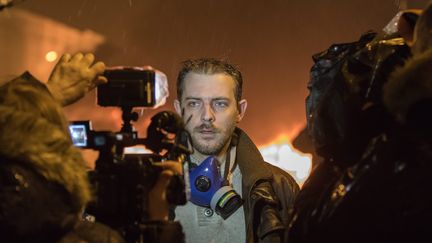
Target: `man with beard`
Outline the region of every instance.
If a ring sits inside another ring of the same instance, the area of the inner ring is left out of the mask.
[[[182,116],[186,129],[190,135],[187,143],[194,151],[188,158],[191,169],[190,183],[191,187],[191,202],[184,206],[177,207],[175,211],[176,217],[182,224],[185,232],[187,242],[282,242],[287,236],[287,225],[290,219],[290,212],[296,195],[298,191],[298,186],[289,174],[265,162],[257,148],[246,134],[236,126],[242,119],[246,111],[247,101],[241,98],[242,88],[242,75],[233,65],[220,60],[209,58],[184,61],[177,80],[177,99],[174,103],[176,111]]]

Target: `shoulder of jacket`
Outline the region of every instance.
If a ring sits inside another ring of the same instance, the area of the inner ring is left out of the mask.
[[[273,180],[276,184],[278,184],[282,183],[290,185],[290,186],[295,194],[296,193],[299,191],[299,186],[293,177],[289,173],[282,169],[267,162],[265,162],[265,166],[271,171]]]

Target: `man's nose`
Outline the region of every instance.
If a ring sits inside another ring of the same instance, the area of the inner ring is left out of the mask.
[[[215,120],[215,116],[213,108],[209,104],[205,104],[207,105],[204,105],[201,117],[202,121],[209,122],[213,122]]]

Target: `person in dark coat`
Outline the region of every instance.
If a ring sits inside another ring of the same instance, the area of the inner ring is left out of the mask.
[[[92,188],[88,179],[88,169],[78,148],[74,147],[68,129],[68,123],[64,115],[62,106],[73,103],[99,84],[108,81],[101,76],[106,66],[101,62],[94,63],[94,57],[91,53],[84,55],[80,53],[71,56],[66,53],[55,67],[46,85],[36,79],[28,72],[0,86],[0,242],[59,242],[63,243],[76,242],[125,242],[118,231],[97,222],[86,222],[82,216],[85,207],[93,198]],[[166,189],[171,177],[176,172],[170,161],[161,165],[162,171],[155,185],[151,190],[150,222],[146,225],[147,237],[155,242],[181,241],[184,237],[181,226],[177,223],[167,221],[168,207],[166,200]]]
[[[324,157],[324,161],[313,173],[304,186],[297,199],[294,218],[290,226],[290,242],[397,242],[405,238],[412,227],[403,228],[407,225],[403,217],[403,205],[408,206],[409,196],[414,191],[401,192],[409,188],[402,186],[411,184],[407,177],[397,175],[398,170],[404,170],[397,166],[397,152],[402,150],[396,144],[403,141],[400,137],[390,135],[397,130],[395,121],[383,103],[383,89],[393,71],[404,64],[410,56],[409,44],[397,32],[389,34],[366,34],[358,42],[332,46],[329,50],[315,57],[316,62],[311,72],[310,93],[307,102],[308,128],[317,149],[317,153]],[[407,12],[402,18],[410,19],[417,16]]]
[[[236,127],[246,112],[247,101],[242,98],[242,77],[240,71],[233,65],[223,60],[211,58],[190,59],[184,62],[178,76],[177,83],[177,99],[174,104],[177,112],[182,116],[186,129],[191,135],[187,145],[195,151],[189,157],[189,162],[200,168],[210,159],[216,158],[218,165],[207,170],[213,171],[217,178],[223,177],[225,183],[223,188],[230,188],[233,203],[226,212],[218,211],[210,204],[193,202],[195,195],[199,195],[200,188],[192,192],[191,202],[183,206],[179,206],[175,209],[176,219],[180,220],[185,230],[187,242],[201,242],[210,240],[214,242],[283,242],[287,237],[287,228],[295,197],[298,191],[298,186],[294,180],[288,173],[265,162],[256,146],[244,131]],[[200,182],[196,180],[190,183],[192,188]],[[192,168],[191,175],[196,170]]]

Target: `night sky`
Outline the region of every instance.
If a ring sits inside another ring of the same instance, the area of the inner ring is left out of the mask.
[[[307,94],[306,86],[312,61],[311,56],[335,43],[356,41],[361,34],[369,30],[380,31],[398,11],[398,1],[392,0],[315,0],[256,0],[250,1],[228,0],[195,0],[191,1],[159,0],[79,0],[69,1],[47,0],[27,0],[16,7],[30,10],[82,30],[91,29],[105,36],[107,41],[96,52],[97,59],[105,62],[108,66],[121,65],[151,65],[167,74],[169,82],[171,95],[166,105],[157,110],[173,109],[172,101],[175,97],[175,82],[180,62],[188,58],[207,57],[225,58],[239,66],[243,74],[244,82],[244,96],[249,103],[245,118],[240,126],[248,132],[258,145],[269,143],[281,134],[293,137],[305,123],[304,101]],[[93,93],[78,103],[67,108],[69,119],[92,119],[95,129],[118,129],[120,125],[119,112],[114,109],[96,107]],[[143,118],[136,127],[142,132],[147,124]],[[148,119],[155,111],[144,111],[144,118]]]

